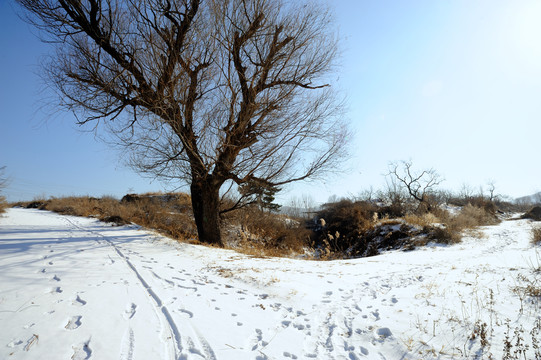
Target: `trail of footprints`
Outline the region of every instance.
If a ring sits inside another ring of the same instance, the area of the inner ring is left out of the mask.
[[[90,339],[80,344],[72,345],[73,354],[71,357],[72,360],[87,360],[91,358],[92,351],[90,347]],[[41,257],[46,262],[44,267],[39,272],[48,276],[49,272],[55,274],[49,278],[49,282],[61,283],[61,278],[50,269],[54,266],[54,262],[50,259],[48,254]],[[82,326],[82,315],[74,315],[69,318],[64,326],[65,330],[71,331],[75,330]],[[71,301],[71,305],[77,307],[85,306],[88,303],[78,294],[75,295]],[[54,295],[63,293],[61,286],[53,286],[48,292]],[[29,343],[32,339],[32,337],[24,348],[30,348]],[[52,314],[54,310],[50,311],[44,314]],[[54,250],[50,249],[48,253],[54,253]],[[56,302],[60,302],[63,300],[59,300]]]
[[[302,357],[309,358],[317,358],[331,353],[335,347],[342,347],[349,355],[350,360],[369,355],[369,350],[362,346],[350,345],[366,342],[349,338],[361,336],[365,339],[372,338],[372,343],[391,337],[392,333],[389,328],[373,326],[381,319],[380,311],[370,305],[362,306],[362,296],[369,296],[375,299],[393,288],[388,285],[380,285],[380,290],[370,287],[368,282],[364,283],[364,289],[357,288],[347,291],[339,288],[339,292],[328,291],[324,292],[319,305],[314,303],[312,311],[320,313],[319,318],[310,316],[301,310],[297,310],[272,301],[267,294],[254,294],[242,289],[238,289],[229,284],[219,284],[203,275],[193,275],[183,270],[177,270],[179,275],[167,279],[154,272],[152,266],[142,265],[153,277],[162,282],[166,288],[177,287],[185,291],[190,291],[197,296],[201,296],[198,292],[201,286],[212,286],[218,296],[209,300],[215,304],[220,296],[235,296],[238,301],[255,300],[252,306],[281,313],[283,319],[277,326],[276,331],[290,328],[304,333],[305,342]],[[199,333],[192,327],[192,337],[182,334],[183,348],[192,354],[208,359],[216,359],[213,349]],[[129,323],[137,311],[137,305],[129,302],[122,316],[129,322],[122,340],[120,356],[120,360],[132,360],[134,353],[135,335]],[[265,359],[264,350],[269,345],[269,341],[275,334],[269,333],[267,338],[261,329],[256,328],[248,346],[251,351],[257,353],[259,359]],[[89,340],[72,346],[73,351],[72,360],[88,360],[93,355]],[[55,263],[45,254],[45,266],[39,272],[48,277],[49,281],[61,285],[61,278],[51,270]],[[83,325],[83,316],[75,315],[68,319],[64,326],[67,331],[75,331]],[[183,307],[179,307],[172,311],[177,313],[187,320],[194,318],[194,313]],[[337,314],[325,313],[326,309],[331,310],[336,300],[343,304],[343,311]],[[398,301],[395,296],[383,296],[382,306],[394,306]],[[84,306],[88,303],[77,293],[70,303],[77,307]],[[282,354],[284,358],[298,359],[299,355],[285,349]],[[49,291],[52,295],[63,293],[61,286],[53,286]],[[37,339],[29,338],[24,347],[30,349]],[[21,340],[7,344],[12,347],[25,343]],[[232,320],[236,326],[244,326],[243,322],[239,320]],[[155,264],[155,259],[142,261],[149,264]],[[234,319],[238,316],[233,312],[229,315]],[[214,306],[215,311],[221,311],[220,306]],[[169,269],[174,270],[171,264],[166,264]],[[359,323],[367,325],[361,328]],[[177,299],[173,297],[172,304]]]

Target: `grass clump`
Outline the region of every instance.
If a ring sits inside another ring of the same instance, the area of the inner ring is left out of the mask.
[[[225,232],[224,237],[227,246],[246,254],[257,256],[287,256],[304,253],[306,249],[310,247],[311,236],[312,232],[305,225],[306,219],[295,218],[262,210],[256,206],[249,206],[227,214],[223,218]]]
[[[1,196],[0,197],[0,214],[3,213],[4,213],[8,206],[8,204],[5,197]]]
[[[527,212],[521,217],[524,219],[530,219],[536,221],[541,221],[541,206],[535,206]]]
[[[430,226],[426,229],[431,239],[439,243],[450,244],[454,244],[460,242],[464,233],[468,231],[472,232],[477,228],[481,226],[495,225],[500,222],[494,209],[490,207],[473,205],[469,203],[463,207],[457,215],[449,215],[448,213],[444,216],[442,216],[442,223]]]
[[[535,245],[541,245],[541,227],[536,227],[532,228],[532,243]]]

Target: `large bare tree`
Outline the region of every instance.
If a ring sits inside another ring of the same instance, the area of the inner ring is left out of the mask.
[[[330,84],[337,52],[336,36],[328,9],[314,2],[263,0],[18,0],[27,19],[42,30],[43,39],[56,44],[56,53],[45,66],[46,73],[60,95],[60,105],[75,112],[79,123],[99,127],[105,126],[118,142],[129,149],[131,164],[143,173],[189,184],[194,214],[200,241],[221,245],[220,228],[220,190],[226,182],[238,186],[249,183],[264,187],[280,186],[295,181],[311,178],[337,166],[343,155],[349,133],[342,119],[341,104]]]

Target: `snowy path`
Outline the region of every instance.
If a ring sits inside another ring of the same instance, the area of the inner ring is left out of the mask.
[[[517,286],[518,274],[529,275],[533,266],[540,265],[541,259],[529,242],[530,222],[510,221],[485,229],[486,236],[480,239],[468,238],[461,244],[449,247],[431,247],[410,252],[393,252],[371,258],[329,262],[252,258],[230,251],[177,243],[132,227],[111,227],[91,219],[64,216],[37,210],[10,209],[0,222],[0,359],[283,359],[367,359],[474,358],[490,352],[500,358],[505,318],[528,329],[538,309],[526,304],[520,315],[521,300],[510,288]],[[470,340],[473,327],[477,321],[491,322],[493,347],[481,347],[478,339]]]

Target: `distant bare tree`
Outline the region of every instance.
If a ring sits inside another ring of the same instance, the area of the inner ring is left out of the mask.
[[[495,183],[496,184],[495,180],[492,179],[487,182],[489,201],[493,202],[493,201],[497,200],[497,196],[498,197],[495,193],[496,187]]]
[[[537,192],[537,193],[533,195],[533,203],[535,203],[537,205],[541,205],[541,192]]]
[[[464,205],[471,201],[474,197],[475,196],[475,192],[473,187],[466,183],[463,183],[459,191],[459,198],[463,200],[464,204]]]
[[[419,207],[424,207],[424,209],[429,210],[433,207],[431,196],[434,192],[436,188],[443,180],[439,174],[432,168],[420,171],[415,171],[412,169],[413,165],[412,161],[402,161],[398,162],[393,162],[389,164],[389,171],[386,175],[397,181],[398,185],[406,190],[409,196],[418,202]]]
[[[403,188],[396,178],[390,176],[386,176],[385,183],[385,188],[377,192],[377,197],[381,199],[386,203],[388,208],[387,212],[389,216],[396,217],[402,216],[406,212],[408,197]]]
[[[5,172],[6,166],[1,166],[0,169],[0,213],[4,212],[5,209],[7,205],[6,200],[6,198],[2,195],[1,191],[7,184],[7,177],[5,176]]]
[[[61,106],[76,113],[80,124],[105,125],[118,143],[125,147],[131,155],[130,165],[146,174],[190,185],[193,210],[200,241],[221,245],[220,226],[220,189],[225,182],[240,185],[255,182],[265,187],[274,187],[317,176],[338,166],[348,139],[348,131],[342,119],[342,107],[329,83],[337,52],[337,45],[331,17],[324,7],[313,1],[243,0],[16,0],[26,11],[27,19],[45,32],[45,40],[56,44],[56,52],[46,66],[46,72],[61,96]]]
[[[6,166],[1,166],[0,169],[0,189],[4,188],[7,184],[7,178],[5,175]]]

